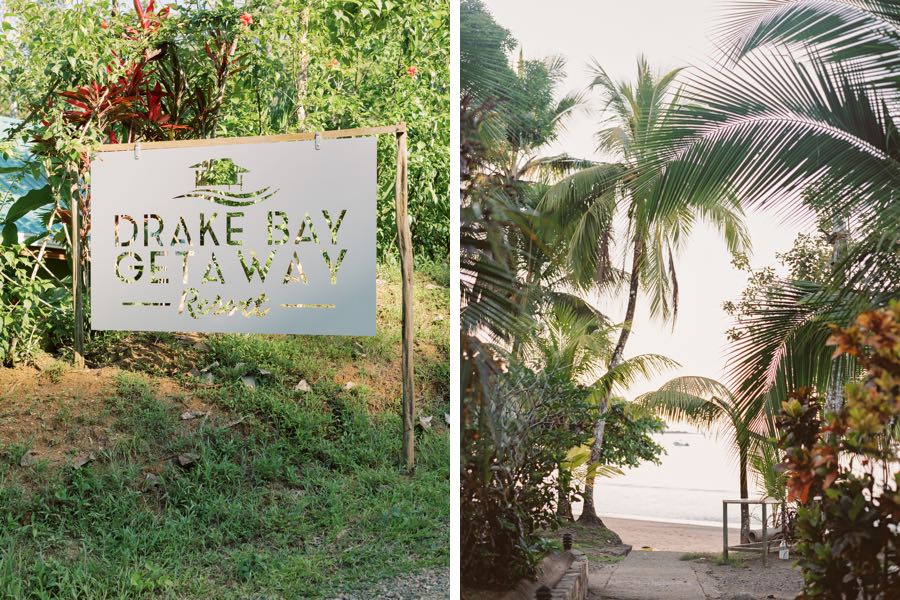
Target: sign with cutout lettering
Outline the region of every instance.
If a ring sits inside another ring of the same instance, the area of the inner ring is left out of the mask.
[[[90,222],[91,326],[97,330],[124,330],[356,335],[375,335],[376,235],[376,139],[368,138],[321,140],[318,151],[313,141],[247,143],[143,150],[137,159],[134,150],[99,153],[92,162]]]

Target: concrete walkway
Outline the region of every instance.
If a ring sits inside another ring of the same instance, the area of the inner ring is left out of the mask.
[[[710,589],[705,590],[690,562],[680,560],[681,552],[643,551],[636,548],[608,574],[604,573],[591,578],[590,584],[591,598],[597,600],[704,600],[710,597],[717,598],[717,591]]]

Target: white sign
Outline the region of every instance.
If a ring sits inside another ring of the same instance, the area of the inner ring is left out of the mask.
[[[376,179],[376,138],[321,140],[318,151],[313,141],[254,143],[143,150],[137,159],[134,150],[98,153],[92,162],[90,222],[91,326],[98,330],[126,330],[364,335],[375,335]]]

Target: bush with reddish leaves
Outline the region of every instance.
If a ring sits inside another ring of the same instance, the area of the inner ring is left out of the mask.
[[[57,93],[66,106],[61,115],[63,122],[81,132],[110,143],[174,139],[178,137],[206,137],[213,133],[225,98],[225,89],[229,79],[242,70],[243,55],[238,53],[238,38],[252,22],[252,16],[232,8],[205,13],[201,22],[182,29],[174,25],[167,29],[171,7],[156,8],[154,0],[145,5],[139,0],[134,0],[134,13],[124,14],[114,28],[105,20],[100,26],[126,41],[127,55],[111,51],[111,62],[105,67],[107,79],[87,82]],[[44,142],[52,142],[58,131],[49,130],[54,112],[51,107],[43,122],[49,131],[37,135]],[[198,42],[194,37],[202,40],[203,54],[195,53]]]
[[[865,369],[865,379],[845,386],[846,401],[837,414],[821,414],[821,402],[811,390],[801,390],[784,403],[779,425],[782,432],[779,444],[785,452],[784,468],[788,476],[789,499],[799,502],[796,525],[798,563],[804,575],[804,589],[798,600],[887,600],[900,597],[900,473],[897,468],[899,456],[896,435],[900,422],[900,302],[894,302],[889,308],[863,313],[852,326],[845,329],[834,327],[829,343],[835,346],[835,357],[843,355],[854,357]]]

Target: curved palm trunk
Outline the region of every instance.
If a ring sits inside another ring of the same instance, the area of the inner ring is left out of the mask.
[[[640,282],[640,270],[642,259],[642,236],[639,232],[635,234],[632,267],[629,285],[629,297],[624,321],[620,335],[609,363],[609,370],[616,367],[623,361],[624,349],[631,332],[636,305]],[[594,500],[594,488],[595,476],[591,472],[591,465],[599,464],[605,429],[605,415],[608,408],[608,395],[598,408],[599,416],[594,428],[594,440],[591,450],[588,475],[586,479],[584,498],[584,509],[579,519],[579,523],[596,524],[603,525],[602,521],[598,516]]]
[[[583,510],[578,520],[579,523],[588,524],[604,525],[602,521],[597,513],[594,500],[594,484],[596,476],[595,471],[591,466],[599,463],[600,455],[605,427],[605,415],[607,408],[605,400],[604,405],[601,409],[601,416],[595,424],[594,433],[594,443],[591,449],[591,457],[588,467],[588,473],[585,482]]]
[[[638,232],[635,236],[632,266],[629,285],[629,297],[624,321],[620,335],[611,357],[608,368],[612,369],[619,365],[623,359],[625,346],[629,338],[632,328],[640,282],[640,271],[643,255],[643,236]]]

